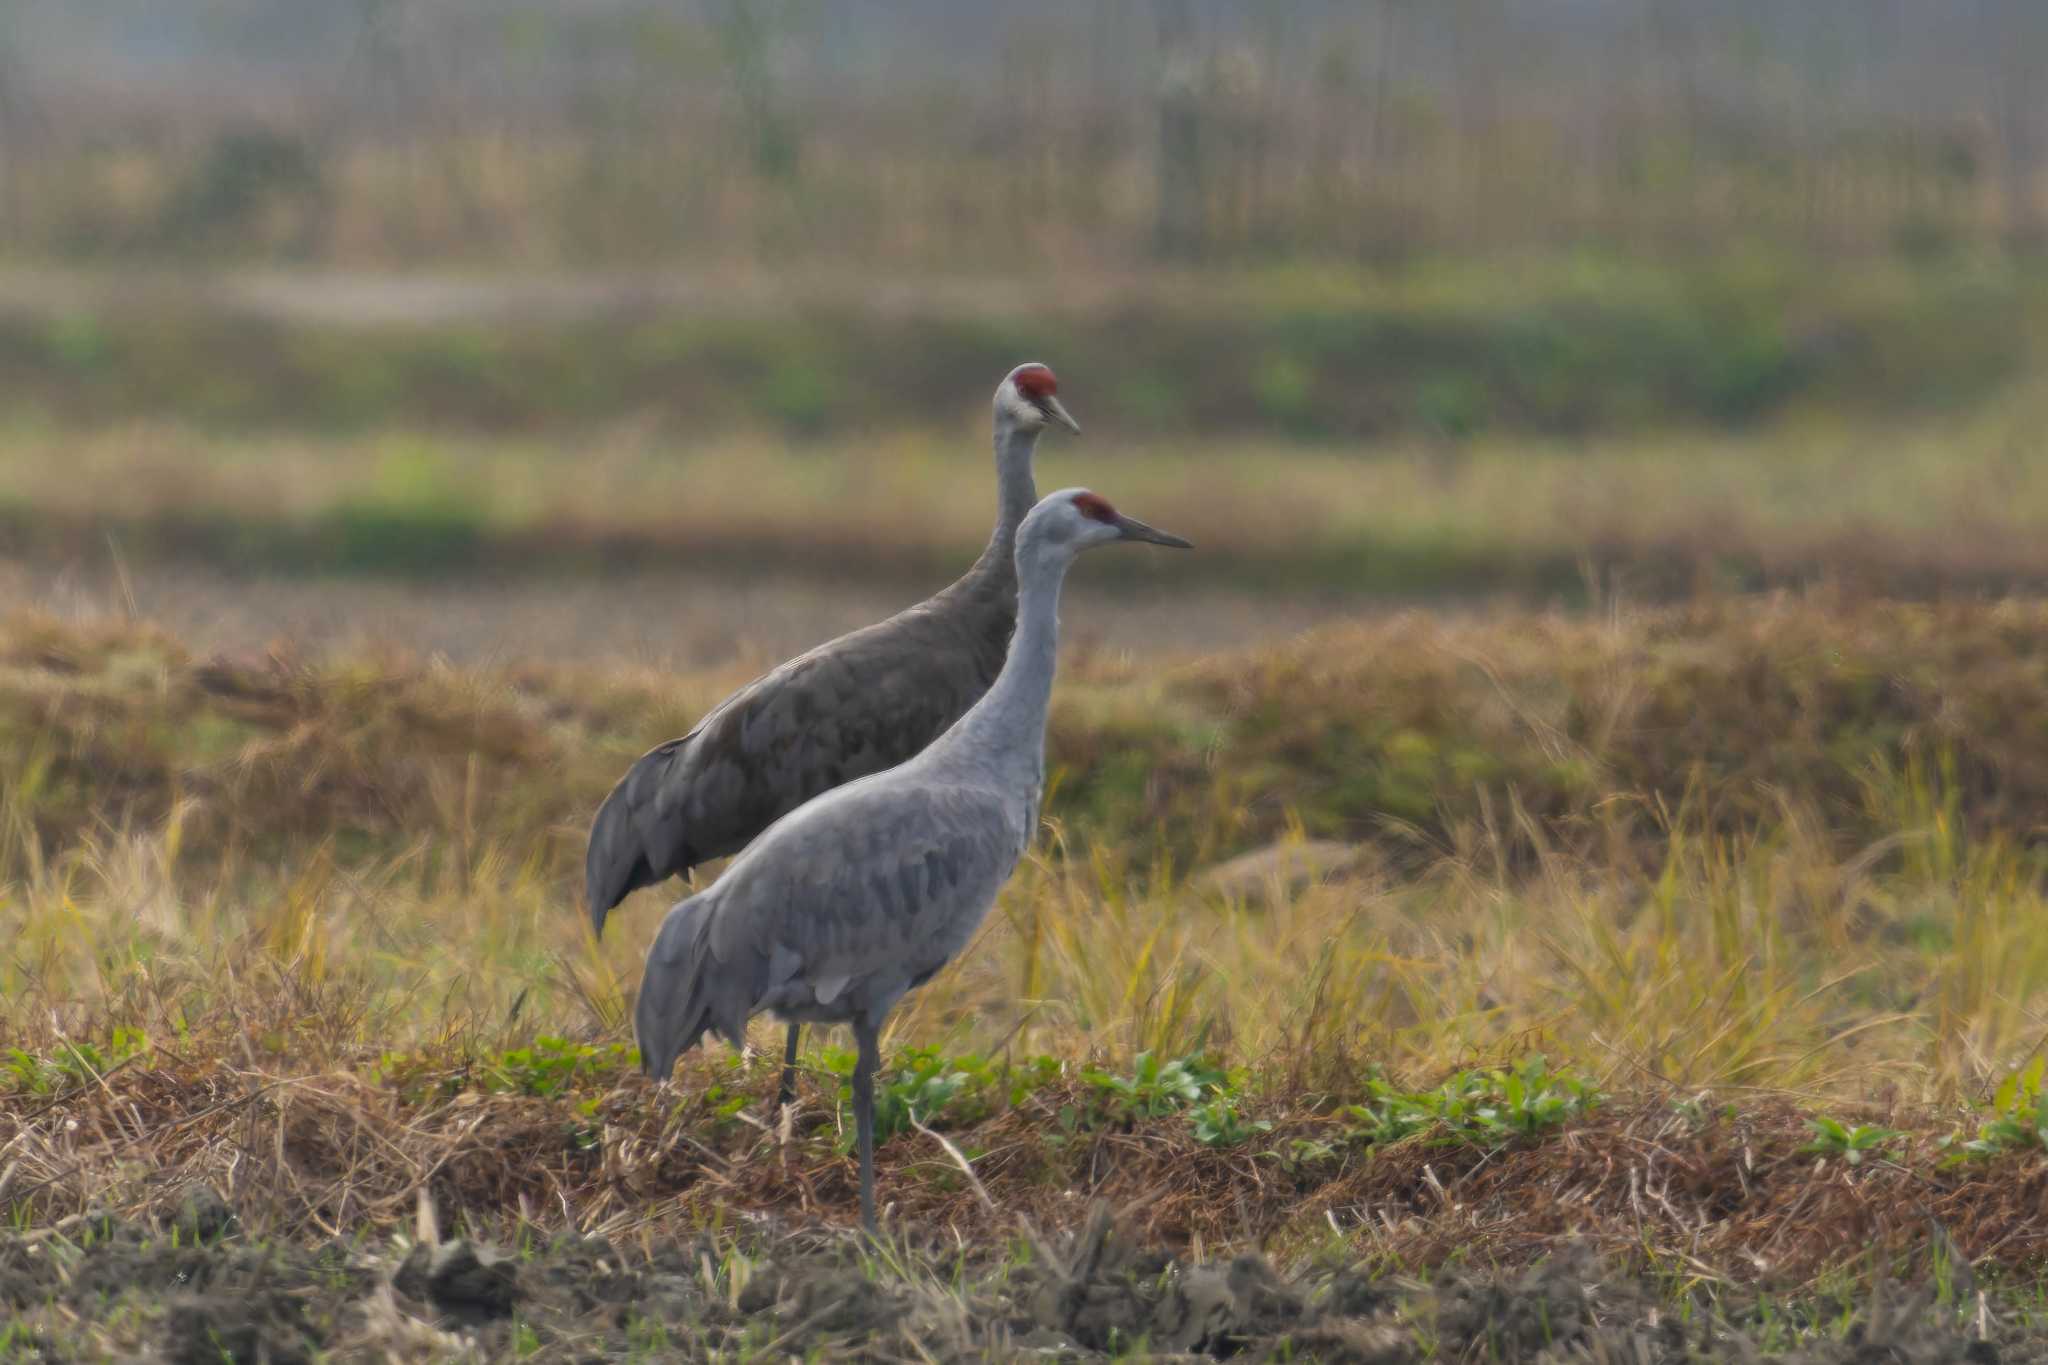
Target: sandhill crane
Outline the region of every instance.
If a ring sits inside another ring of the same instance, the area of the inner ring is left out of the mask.
[[[1050,421],[1080,431],[1058,398],[1054,372],[1040,363],[1026,363],[1006,376],[994,395],[994,439],[998,484],[998,522],[983,554],[961,578],[928,600],[876,625],[849,633],[787,662],[719,702],[688,735],[662,743],[639,759],[611,791],[594,818],[586,853],[586,901],[594,930],[601,935],[608,912],[630,892],[741,849],[772,822],[823,792],[916,755],[985,693],[1001,668],[1016,615],[1015,537],[1036,499],[1032,462],[1038,435]],[[778,1106],[792,1099],[800,1024],[790,1024]]]
[[[1016,539],[1019,606],[1016,632],[997,680],[981,699],[920,754],[894,768],[839,786],[778,821],[746,848],[714,884],[670,909],[649,952],[635,1008],[635,1033],[647,1075],[662,1079],[708,1028],[739,1046],[748,1017],[768,1010],[791,1022],[850,1022],[858,1044],[853,1079],[863,1224],[873,1233],[873,1088],[881,1023],[900,997],[930,978],[969,941],[1035,832],[1044,778],[1044,733],[1056,659],[1058,594],[1068,566],[1086,548],[1120,539],[1188,548],[1189,542],[1125,516],[1087,489],[1068,489],[1048,496],[1025,517]]]

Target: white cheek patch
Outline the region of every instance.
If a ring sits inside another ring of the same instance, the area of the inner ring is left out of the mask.
[[[1045,413],[1026,398],[1013,384],[1004,387],[1003,402],[1006,412],[1018,423],[1028,426],[1042,426],[1046,420]]]

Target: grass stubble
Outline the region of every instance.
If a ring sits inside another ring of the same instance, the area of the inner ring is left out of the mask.
[[[1049,829],[974,947],[893,1021],[881,1176],[898,1231],[866,1252],[830,1233],[850,1208],[837,1053],[825,1045],[788,1121],[766,1112],[773,1077],[760,1059],[698,1053],[666,1090],[634,1074],[627,1023],[639,951],[662,897],[644,894],[596,944],[572,901],[583,819],[646,736],[678,730],[735,679],[509,665],[465,670],[396,653],[201,659],[150,627],[13,618],[0,633],[0,869],[1,1182],[18,1349],[117,1353],[182,1312],[196,1337],[414,1353],[908,1353],[907,1341],[999,1357],[1036,1331],[1092,1351],[1283,1349],[1396,1360],[1624,1349],[1644,1359],[1837,1347],[1939,1331],[1926,1352],[2029,1341],[2044,1253],[2039,1066],[2048,928],[2036,813],[2047,781],[2048,613],[2028,601],[1910,605],[1823,593],[1584,617],[1399,617],[1143,673],[1103,651],[1070,660],[1053,722]],[[219,1319],[205,1293],[261,1305],[276,1284],[330,1285],[267,1317]],[[828,1288],[851,1274],[894,1316],[845,1318]],[[174,1276],[194,1237],[234,1244],[195,1287]],[[517,1252],[516,1271],[468,1266],[465,1238]]]

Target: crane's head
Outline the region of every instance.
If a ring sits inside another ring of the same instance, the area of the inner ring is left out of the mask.
[[[1189,541],[1119,513],[1107,500],[1087,489],[1070,488],[1046,496],[1026,517],[1018,532],[1019,556],[1049,552],[1069,557],[1093,546],[1120,540],[1141,541],[1174,548],[1193,548]]]
[[[1019,365],[1000,384],[995,396],[995,407],[999,417],[1005,417],[1022,429],[1034,432],[1042,430],[1049,421],[1058,423],[1074,434],[1079,434],[1080,426],[1057,399],[1057,380],[1049,367],[1036,362]]]

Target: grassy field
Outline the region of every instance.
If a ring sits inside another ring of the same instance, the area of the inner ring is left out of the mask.
[[[1142,667],[1110,651],[1071,659],[1053,717],[1049,842],[1015,882],[984,948],[904,1011],[901,1037],[979,1051],[1005,1039],[1030,1051],[1182,1054],[1210,1044],[1263,1069],[1363,1060],[1430,1070],[1506,1046],[1597,1056],[1684,1088],[1733,1083],[1934,1103],[1981,1095],[2027,1058],[2041,956],[2036,813],[2048,799],[2048,755],[2029,742],[2048,674],[2041,609],[2022,603],[1918,607],[1829,596],[1739,601],[1596,620],[1504,614],[1447,622],[1420,613],[1318,632],[1288,646]],[[584,823],[610,781],[650,738],[678,732],[739,677],[517,664],[468,670],[396,657],[196,659],[147,628],[74,629],[23,618],[4,647],[10,953],[0,983],[23,1031],[165,1030],[146,998],[192,1016],[222,953],[268,941],[354,991],[392,1047],[435,1043],[457,1031],[495,1048],[532,1033],[614,1028],[660,894],[643,892],[600,948],[586,942],[573,900]],[[1245,855],[1319,873],[1285,889],[1226,871]],[[459,960],[410,960],[451,934],[470,947]],[[427,1024],[401,1003],[424,991],[449,1013]]]
[[[1533,1295],[1571,1340],[1595,1340],[1609,1311],[1519,1269],[1581,1247],[1644,1330],[1834,1351],[1851,1325],[1919,1342],[2027,1339],[2044,1243],[2029,1194],[2042,1178],[2040,1072],[2048,912],[2037,814],[2048,795],[2048,608],[2025,601],[1912,605],[1823,592],[1584,616],[1410,613],[1162,667],[1090,650],[1067,661],[1052,727],[1048,831],[971,950],[892,1022],[880,1156],[902,1238],[877,1260],[800,1227],[851,1208],[840,1044],[817,1040],[793,1123],[773,1122],[764,1062],[697,1053],[672,1092],[637,1079],[626,1024],[639,955],[664,896],[643,892],[594,944],[573,899],[582,825],[609,780],[648,739],[679,730],[738,676],[518,663],[465,669],[397,653],[204,658],[150,628],[14,617],[0,639],[5,894],[0,906],[0,1195],[20,1232],[11,1293],[46,1341],[84,1284],[158,1274],[231,1228],[220,1284],[327,1285],[256,1321],[218,1317],[250,1293],[90,1308],[104,1350],[161,1329],[167,1302],[205,1328],[341,1345],[414,1330],[387,1299],[484,1316],[501,1350],[566,1351],[580,1339],[647,1356],[685,1308],[595,1323],[568,1286],[630,1272],[636,1294],[674,1273],[735,1316],[693,1317],[695,1350],[760,1350],[785,1329],[827,1353],[870,1338],[873,1321],[833,1318],[812,1282],[874,1284],[902,1323],[1001,1300],[1014,1333],[1054,1332],[1101,1351],[1177,1342],[1197,1268],[1220,1250],[1253,1249],[1212,1343],[1387,1332],[1389,1359],[1441,1357],[1452,1338],[1513,1358],[1556,1342],[1513,1326]],[[468,1270],[407,1246],[464,1236],[527,1250],[499,1299]],[[1086,1210],[1104,1200],[1126,1245],[1180,1258],[1165,1300],[1158,1262],[1087,1251]],[[1053,1241],[929,1240],[983,1220],[982,1200]],[[772,1279],[780,1319],[737,1311],[756,1270]],[[1871,1301],[1888,1275],[1929,1286],[1930,1300]],[[1000,1356],[1004,1339],[960,1327],[959,1349]],[[1041,1313],[1043,1275],[1082,1285]],[[701,1250],[661,1269],[678,1234]],[[1122,1305],[1089,1320],[1072,1296]]]
[[[755,370],[648,366],[689,382],[597,421],[561,415],[565,330],[449,368],[420,361],[461,329],[427,321],[387,335],[245,321],[147,336],[59,310],[0,338],[24,394],[0,454],[0,1011],[0,1358],[116,1358],[170,1338],[183,1358],[1013,1358],[1017,1350],[1350,1359],[2022,1359],[2042,1341],[2048,988],[2048,625],[2039,444],[2048,393],[2024,376],[2032,295],[1933,367],[1925,280],[1853,326],[1835,295],[1790,389],[1644,426],[1694,356],[1738,345],[1695,307],[1605,314],[1539,411],[1498,378],[1568,310],[1455,281],[1351,306],[1411,320],[1371,345],[1278,311],[1188,325],[1231,345],[1291,336],[1298,421],[1205,383],[1207,356],[1146,399],[1051,354],[1087,436],[1045,441],[1040,486],[1088,483],[1201,546],[1175,563],[1106,557],[1077,571],[1051,728],[1046,829],[973,947],[892,1020],[881,1101],[885,1245],[854,1241],[843,1038],[814,1037],[796,1109],[773,1115],[768,1061],[700,1051],[670,1088],[639,1079],[628,1024],[642,951],[675,886],[639,894],[595,942],[575,899],[587,819],[624,765],[770,661],[936,586],[977,550],[990,520],[983,375],[914,422],[836,379],[814,430],[764,402]],[[1439,359],[1438,407],[1381,420],[1327,377],[1379,344]],[[248,357],[240,399],[214,411],[167,401],[186,350]],[[321,385],[387,362],[410,380],[331,420],[272,421]],[[537,356],[531,414],[462,406]],[[834,374],[873,319],[790,350]],[[1644,327],[1644,359],[1604,395],[1596,379]],[[1131,354],[1174,334],[1135,303]],[[1482,420],[1451,403],[1462,375],[1490,395]]]

